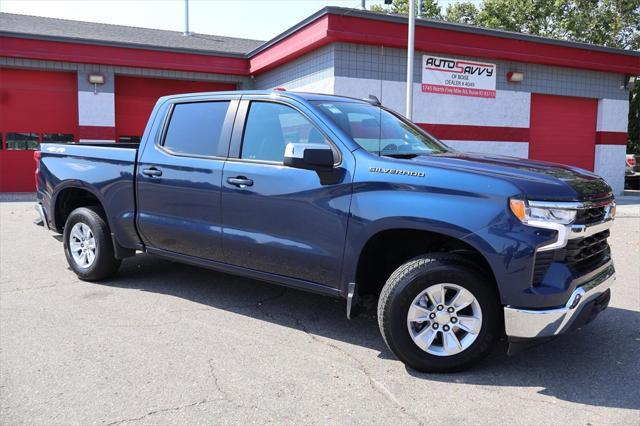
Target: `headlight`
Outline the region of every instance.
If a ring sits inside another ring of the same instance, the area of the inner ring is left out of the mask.
[[[577,210],[573,209],[568,209],[547,207],[529,206],[526,201],[518,199],[510,199],[509,205],[512,212],[520,221],[526,224],[530,222],[548,222],[566,225],[573,223],[576,217]]]

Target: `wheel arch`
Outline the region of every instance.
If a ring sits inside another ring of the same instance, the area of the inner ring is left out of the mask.
[[[53,229],[61,233],[64,227],[65,222],[73,210],[82,207],[97,206],[102,212],[102,217],[106,222],[110,230],[113,230],[112,224],[105,208],[105,202],[100,192],[95,188],[81,181],[68,181],[58,186],[51,198],[52,216]],[[123,247],[118,241],[116,235],[111,231],[111,238],[116,258],[121,259],[135,255],[135,250]]]
[[[377,297],[387,279],[395,269],[405,262],[417,256],[430,252],[455,253],[460,259],[466,259],[469,263],[483,272],[499,292],[495,272],[491,264],[482,250],[482,242],[474,238],[467,238],[473,231],[457,226],[439,223],[432,227],[424,221],[405,220],[395,220],[385,226],[377,226],[362,239],[355,250],[347,254],[346,265],[353,265],[345,274],[346,282],[356,282],[356,297],[360,297],[373,294]]]

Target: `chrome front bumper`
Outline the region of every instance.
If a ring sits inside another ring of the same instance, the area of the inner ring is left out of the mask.
[[[612,263],[609,266],[589,281],[574,290],[566,304],[562,307],[550,309],[530,310],[508,306],[504,307],[505,330],[508,337],[525,339],[532,338],[549,337],[561,334],[567,331],[586,306],[608,290],[615,279],[615,270]]]

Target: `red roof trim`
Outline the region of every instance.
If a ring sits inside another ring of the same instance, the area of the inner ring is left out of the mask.
[[[285,38],[269,48],[256,54],[250,58],[250,70],[251,74],[264,72],[296,58],[302,55],[329,43],[333,40],[328,36],[329,15],[325,15],[314,21]]]
[[[633,74],[640,73],[640,56],[626,55],[594,50],[589,50],[525,40],[499,37],[452,30],[419,26],[416,30],[415,44],[417,50],[447,54],[473,56],[481,58],[505,60],[602,71]],[[316,48],[332,42],[344,42],[360,44],[379,45],[398,48],[406,48],[407,32],[406,24],[365,18],[333,14],[329,13],[318,18],[295,32],[258,53],[250,59],[252,73],[261,73],[283,63],[294,59]]]
[[[156,69],[166,69],[170,70],[215,73],[237,75],[249,75],[249,60],[242,58],[160,51],[107,46],[42,40],[9,37],[3,36],[0,40],[0,56],[32,59],[74,62]]]
[[[57,41],[0,36],[0,55],[9,57],[102,64],[157,69],[164,69],[238,75],[259,74],[295,59],[313,50],[333,42],[343,42],[406,48],[406,23],[339,14],[329,11],[295,27],[292,33],[260,50],[249,58],[217,56],[213,54],[197,54]],[[416,49],[436,53],[471,56],[492,60],[496,59],[628,74],[640,74],[640,56],[620,54],[601,50],[592,50],[517,38],[500,37],[492,35],[425,26],[417,26],[416,31]]]

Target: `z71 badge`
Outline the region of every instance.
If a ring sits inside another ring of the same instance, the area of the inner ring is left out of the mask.
[[[391,174],[418,177],[425,177],[425,173],[423,172],[412,171],[395,169],[391,169],[375,167],[370,167],[369,170],[370,172],[375,173]]]

